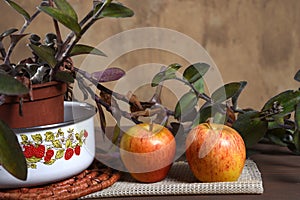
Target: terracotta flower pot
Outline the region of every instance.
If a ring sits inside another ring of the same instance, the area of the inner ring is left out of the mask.
[[[23,102],[22,109],[23,117],[19,113],[20,109],[18,96],[10,96],[6,98],[6,102],[0,106],[0,119],[4,120],[11,128],[24,128],[29,127],[46,125],[63,122],[64,120],[64,95],[67,89],[67,85],[65,83],[57,82],[48,82],[43,84],[39,84],[33,85],[32,95],[34,100],[30,100],[28,95],[23,96]]]

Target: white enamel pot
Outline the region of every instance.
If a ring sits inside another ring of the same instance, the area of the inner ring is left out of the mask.
[[[0,166],[0,188],[13,188],[34,186],[59,181],[75,175],[86,169],[93,161],[95,154],[94,115],[96,114],[96,108],[87,103],[73,102],[64,102],[64,122],[50,125],[18,129],[14,129],[27,161],[28,171],[27,181],[19,180],[8,173],[5,169]]]

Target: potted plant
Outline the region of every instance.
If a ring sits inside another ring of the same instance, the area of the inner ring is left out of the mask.
[[[11,174],[21,180],[26,180],[27,176],[27,166],[25,157],[14,132],[14,128],[19,128],[44,125],[62,122],[63,120],[64,99],[71,99],[71,93],[72,85],[76,79],[85,94],[90,94],[94,97],[93,91],[86,85],[85,80],[88,80],[99,88],[106,89],[101,83],[102,82],[117,80],[124,75],[124,71],[118,68],[113,68],[102,71],[94,72],[90,74],[75,67],[70,57],[82,54],[93,54],[101,56],[106,55],[98,49],[87,45],[79,44],[80,40],[83,36],[94,24],[97,20],[107,17],[130,17],[134,14],[130,9],[120,4],[109,1],[95,1],[94,5],[90,12],[79,22],[76,10],[65,0],[50,0],[42,1],[33,15],[31,15],[15,2],[11,0],[4,0],[7,4],[20,14],[26,20],[20,30],[14,28],[4,31],[0,35],[0,51],[1,55],[0,76],[0,110],[0,164]],[[49,33],[42,39],[38,34],[30,34],[26,32],[27,27],[33,22],[40,13],[45,13],[53,19],[53,24],[55,29],[55,33]],[[28,46],[32,52],[32,56],[21,61],[15,63],[11,60],[11,56],[14,51],[17,51],[16,44],[24,38],[29,38]],[[26,110],[27,103],[32,104],[37,100],[44,98],[45,94],[38,95],[36,90],[42,90],[46,88],[46,93],[55,98],[49,101],[56,107],[51,108],[43,103],[35,107],[30,110]],[[44,118],[43,121],[48,117],[49,113],[54,109],[58,116],[45,123],[33,122],[28,125],[24,124],[32,118]],[[61,24],[69,29],[70,33],[63,39],[60,30]],[[3,40],[10,38],[10,45],[5,49]],[[28,119],[24,117],[33,112],[33,110],[41,110],[36,114],[30,115]],[[7,117],[11,114],[17,117],[17,119],[11,120]],[[99,101],[100,98],[96,95],[94,100]],[[39,115],[45,112],[46,116]],[[41,112],[42,108],[48,108]],[[57,92],[53,96],[52,92]]]

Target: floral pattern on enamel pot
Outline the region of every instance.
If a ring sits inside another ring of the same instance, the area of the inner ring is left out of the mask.
[[[88,132],[85,130],[75,131],[74,128],[70,128],[64,132],[61,128],[54,132],[53,131],[49,131],[42,134],[38,133],[29,135],[23,134],[20,135],[21,140],[20,142],[22,149],[23,147],[23,152],[27,162],[28,168],[37,169],[37,163],[41,163],[47,165],[51,165],[60,159],[69,160],[76,156],[80,156],[82,146],[84,145],[86,140],[88,136]]]

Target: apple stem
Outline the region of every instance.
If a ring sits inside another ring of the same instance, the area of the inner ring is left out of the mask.
[[[149,131],[152,132],[153,128],[153,123],[152,119],[151,119],[149,127]]]
[[[206,123],[208,128],[211,129],[212,129],[212,127],[210,123],[212,122],[208,122]]]

